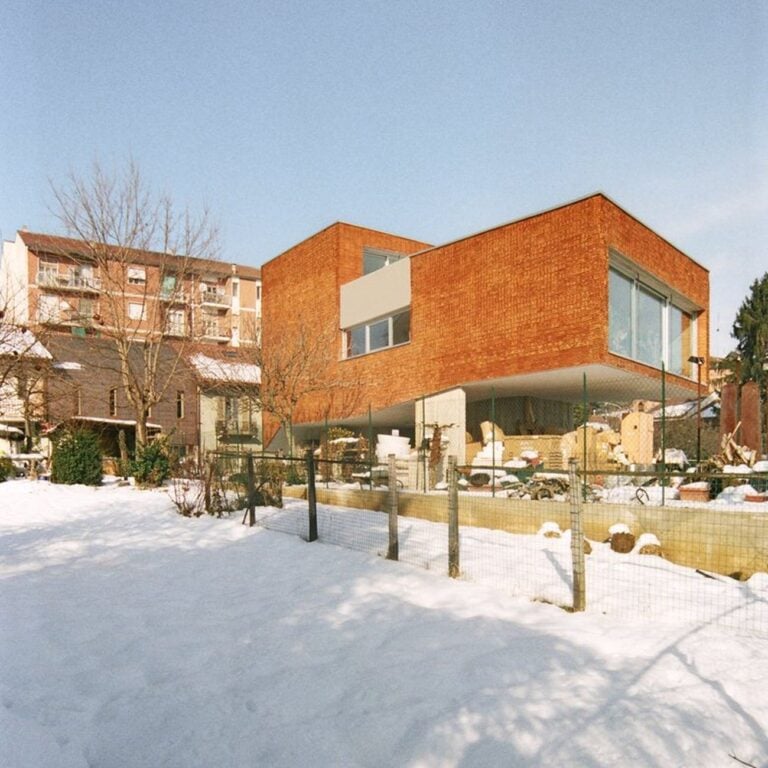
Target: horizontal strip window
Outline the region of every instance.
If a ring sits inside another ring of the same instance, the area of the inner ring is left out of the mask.
[[[345,356],[349,358],[407,343],[410,339],[410,309],[399,313],[348,329],[344,331],[345,345]]]

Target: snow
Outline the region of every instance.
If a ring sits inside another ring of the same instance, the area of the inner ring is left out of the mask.
[[[40,341],[27,329],[7,324],[0,324],[0,356],[18,356],[49,360],[53,357]]]
[[[94,422],[94,423],[129,426],[136,426],[136,420],[124,419],[109,417],[75,416],[74,416],[70,418],[75,421]],[[162,425],[147,421],[146,426],[151,429],[155,429],[162,430]]]
[[[190,362],[200,377],[208,381],[243,384],[258,384],[261,380],[261,373],[259,365],[246,363],[238,363],[210,357],[201,353],[190,356]]]
[[[513,596],[494,579],[482,580],[489,547],[527,541],[525,570],[547,567],[551,584],[539,593],[540,601],[564,595],[570,538],[519,537],[463,527],[461,568],[473,581],[445,578],[447,542],[440,524],[403,518],[402,554],[407,557],[411,547],[434,547],[431,570],[324,543],[350,536],[349,516],[374,543],[386,547],[386,516],[327,507],[319,509],[320,542],[308,544],[296,536],[242,526],[238,515],[225,519],[179,517],[165,492],[110,485],[97,489],[18,480],[0,484],[0,763],[4,768],[169,767],[407,766],[414,768],[493,766],[734,766],[737,758],[763,767],[768,761],[768,650],[765,636],[730,631],[709,617],[691,622],[691,606],[731,611],[729,599],[749,593],[757,607],[768,605],[768,574],[755,574],[747,584],[704,577],[655,557],[614,554],[603,544],[587,559],[587,582],[602,584],[590,593],[587,613],[571,615],[554,606]],[[669,600],[653,618],[616,617],[611,606],[643,600],[628,581],[594,578],[601,567],[623,572],[636,569],[686,590],[683,603]],[[293,522],[306,519],[305,502],[290,500],[284,510],[259,509],[259,515]]]

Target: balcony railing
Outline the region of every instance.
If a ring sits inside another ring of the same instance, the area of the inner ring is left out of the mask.
[[[38,323],[49,325],[58,325],[88,327],[93,327],[94,323],[94,315],[90,313],[81,314],[76,311],[63,311],[54,314],[42,312],[38,314]]]
[[[229,307],[231,304],[231,298],[223,292],[216,290],[209,290],[211,289],[200,292],[200,302],[204,305],[212,305],[225,307]]]
[[[222,327],[217,323],[207,322],[203,324],[202,333],[202,337],[207,339],[222,340],[228,340],[230,337],[230,331]]]
[[[58,290],[67,290],[85,292],[97,292],[101,290],[101,282],[98,278],[72,274],[62,273],[39,272],[37,276],[37,282],[38,286],[57,289]]]
[[[160,300],[164,302],[184,304],[182,303],[187,303],[188,297],[185,291],[172,289],[161,289],[159,296]]]

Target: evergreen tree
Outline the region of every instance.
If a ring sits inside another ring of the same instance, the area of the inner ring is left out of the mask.
[[[751,286],[750,293],[744,300],[737,314],[731,334],[737,341],[737,348],[741,361],[741,382],[752,380],[757,382],[765,399],[766,371],[764,367],[768,362],[768,272],[763,277],[754,281]]]

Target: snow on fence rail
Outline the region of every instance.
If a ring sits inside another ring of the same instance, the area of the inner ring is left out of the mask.
[[[555,478],[567,491],[536,499],[481,489],[459,490],[460,472],[451,469],[449,488],[424,494],[402,490],[398,481],[388,484],[388,477],[397,477],[397,467],[391,464],[377,474],[370,465],[344,466],[345,478],[332,479],[341,468],[309,457],[303,460],[270,458],[259,461],[287,463],[296,485],[285,485],[283,507],[253,507],[253,523],[306,538],[373,553],[467,580],[492,584],[507,593],[576,610],[586,609],[656,621],[682,619],[768,635],[768,504],[748,501],[733,492],[730,503],[683,501],[670,485],[641,499],[627,491],[596,499],[590,488],[592,477],[574,471]],[[659,488],[648,484],[622,485],[617,482],[614,488]]]

